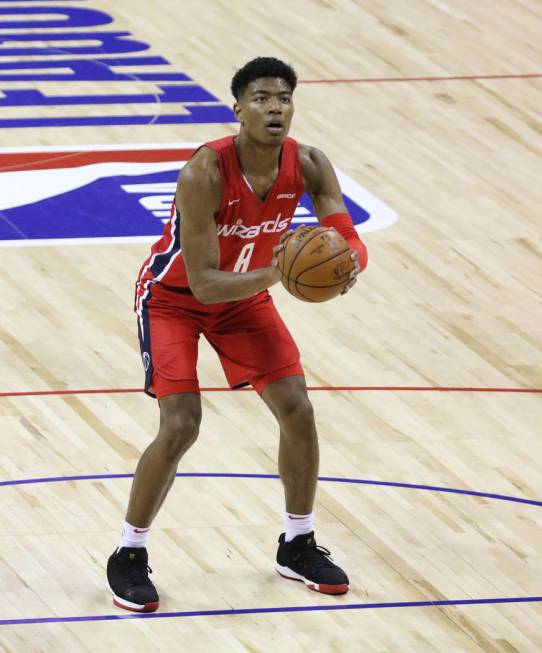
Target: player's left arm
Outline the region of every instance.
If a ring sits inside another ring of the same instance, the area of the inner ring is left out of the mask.
[[[322,226],[333,227],[345,238],[352,251],[352,257],[355,262],[350,281],[343,292],[347,292],[355,283],[357,275],[366,267],[368,258],[366,247],[359,237],[345,205],[339,183],[333,167],[324,153],[316,148],[303,145],[300,145],[300,160],[305,184],[305,188],[312,200],[319,222]]]

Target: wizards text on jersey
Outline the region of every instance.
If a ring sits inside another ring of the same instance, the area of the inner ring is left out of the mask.
[[[289,219],[281,220],[280,212],[275,219],[262,222],[258,225],[244,225],[242,219],[238,219],[234,224],[227,224],[219,223],[217,226],[217,235],[223,237],[236,236],[245,239],[251,239],[255,238],[261,233],[276,233],[284,230],[288,227]]]

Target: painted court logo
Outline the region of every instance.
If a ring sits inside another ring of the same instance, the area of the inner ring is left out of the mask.
[[[22,148],[0,149],[0,246],[43,245],[60,245],[93,243],[153,241],[160,235],[169,217],[179,171],[196,149],[197,144],[114,146],[90,146],[67,148]],[[349,177],[337,170],[346,205],[359,232],[365,232],[386,228],[396,221],[398,214]],[[302,195],[291,226],[317,224],[309,196]]]

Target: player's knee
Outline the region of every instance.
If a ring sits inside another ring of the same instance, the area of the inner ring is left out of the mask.
[[[297,424],[300,428],[314,424],[314,413],[312,404],[305,393],[296,393],[283,402],[279,410],[279,422],[284,421]]]
[[[198,435],[201,418],[201,414],[192,413],[187,414],[173,414],[162,420],[158,437],[163,449],[163,455],[168,459],[179,459],[195,442]]]

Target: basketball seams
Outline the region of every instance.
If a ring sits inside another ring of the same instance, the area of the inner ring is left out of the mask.
[[[341,282],[336,284],[321,286],[314,286],[316,285],[298,283],[295,287],[296,297],[312,303],[321,303],[329,300],[329,298],[321,299],[316,299],[312,297],[307,296],[302,292],[302,288],[313,289],[321,290],[327,288],[334,288],[345,285],[345,282]]]
[[[309,284],[305,284],[300,282],[294,283],[294,292],[290,293],[295,297],[312,303],[320,303],[324,301],[328,301],[327,299],[323,299],[319,300],[312,298],[306,295],[302,292],[301,288],[312,288],[316,289],[335,288],[339,286],[343,286],[347,283],[348,279],[342,281],[335,284],[319,285]],[[289,277],[287,277],[288,281],[293,280]]]
[[[318,303],[313,299],[303,294],[296,284],[296,287],[295,287],[298,298],[313,303]]]
[[[292,289],[290,285],[290,284],[292,280],[290,274],[290,272],[295,261],[304,247],[304,246],[300,247],[293,257],[289,262],[289,266],[288,271],[286,275],[286,277],[288,280],[288,292],[292,294]],[[295,238],[295,233],[294,236],[291,236]],[[286,255],[285,253],[285,257],[286,259]],[[286,273],[286,269],[285,267],[285,271]]]
[[[347,277],[345,280],[332,284],[324,284],[322,285],[299,282],[296,283],[296,287],[298,286],[302,286],[308,288],[322,289],[329,288],[333,288],[344,284],[348,281]]]
[[[288,280],[288,285],[287,290],[292,294],[292,290],[290,286],[290,281],[292,281],[290,274],[290,272],[297,258],[304,249],[306,245],[319,235],[327,232],[332,230],[332,228],[326,228],[321,226],[315,228],[316,233],[315,233],[307,240],[303,244],[298,250],[293,257],[293,259],[289,263],[288,270],[286,273],[286,248],[291,238],[295,237],[295,233],[288,239],[283,250],[283,260],[284,266],[281,272],[282,276]]]
[[[288,272],[288,291],[291,292],[290,283],[292,281],[294,285],[294,291],[296,288],[296,281],[290,275],[293,268],[298,257],[304,252],[306,247],[316,238],[332,230],[332,228],[325,228],[320,226],[315,228],[315,233],[311,237],[307,238],[300,248],[298,250],[291,261]]]
[[[297,282],[296,286],[302,286],[308,288],[322,289],[327,288],[334,288],[341,285],[345,284],[348,280],[347,276],[345,279],[336,283],[332,284],[325,284],[321,285],[317,284],[312,284],[300,282]]]
[[[297,283],[300,276],[334,259],[349,251],[351,248],[346,248],[338,253],[334,254],[326,259],[322,260],[315,264],[311,266],[306,268],[295,277],[295,282]]]
[[[290,264],[287,276],[290,278],[290,272],[295,262],[298,257],[309,243],[317,237],[322,234],[333,230],[332,228],[326,229],[323,231],[319,231],[319,227],[314,229],[318,232],[314,234],[307,240],[304,243],[299,249],[294,256]]]

